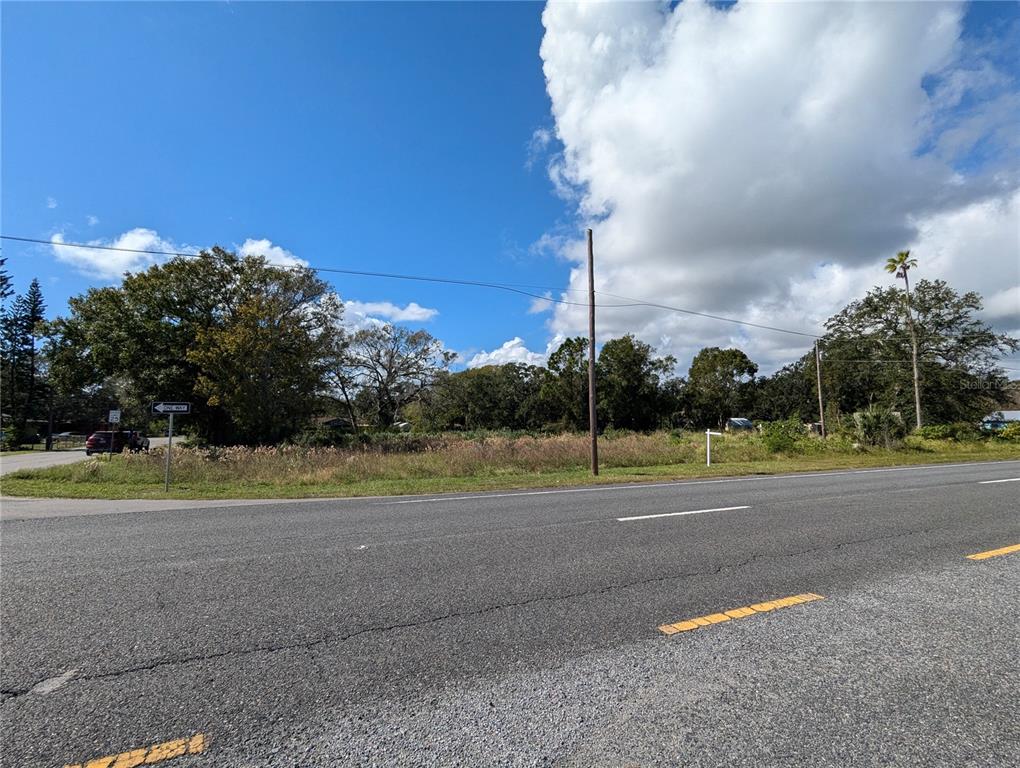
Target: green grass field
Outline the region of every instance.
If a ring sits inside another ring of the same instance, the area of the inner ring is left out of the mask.
[[[541,437],[495,435],[474,439],[452,436],[432,438],[416,452],[323,448],[175,449],[172,487],[169,494],[163,492],[163,452],[94,458],[75,464],[36,470],[23,470],[2,478],[2,492],[10,496],[125,499],[144,498],[208,499],[333,497],[440,493],[668,480],[882,467],[901,465],[1020,459],[1020,444],[994,440],[963,442],[908,439],[897,449],[859,449],[842,438],[801,440],[791,453],[771,454],[756,436],[727,436],[713,442],[713,467],[705,467],[703,436],[659,434],[606,436],[600,443],[602,474],[594,480],[588,472],[587,440],[582,434]]]

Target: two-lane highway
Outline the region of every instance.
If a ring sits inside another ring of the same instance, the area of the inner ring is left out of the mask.
[[[290,502],[122,513],[6,516],[0,525],[2,766],[61,766],[111,756],[89,768],[115,768],[173,760],[173,766],[342,765],[872,765],[1008,765],[1020,735],[1017,594],[1020,569],[1020,461],[457,496]]]

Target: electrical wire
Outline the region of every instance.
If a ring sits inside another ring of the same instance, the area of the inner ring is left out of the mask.
[[[596,291],[596,295],[602,295],[634,303],[620,305],[616,306],[639,306],[656,308],[707,318],[739,325],[816,339],[821,339],[825,337],[816,334],[757,323],[724,316],[707,313],[631,297],[614,294],[603,291]]]
[[[562,305],[588,307],[587,302],[576,302],[533,293],[522,289],[527,288],[559,291],[563,289],[535,285],[491,282],[427,276],[325,267],[305,266],[267,262],[269,266],[286,269],[307,269],[315,272],[454,285],[487,288],[506,291],[532,298]],[[595,291],[596,295],[601,295],[627,302],[620,304],[599,304],[599,308],[622,308],[643,307],[656,308],[733,324],[816,339],[824,339],[820,335],[693,310],[603,291]],[[192,252],[126,248],[117,246],[94,245],[82,243],[63,242],[18,236],[0,234],[0,239],[17,242],[75,248],[163,256],[190,258],[201,258],[201,253]],[[833,362],[864,363],[878,364],[911,362],[904,360],[843,360],[833,359]],[[1004,370],[1020,370],[998,366]],[[918,361],[928,363],[935,363],[938,361]]]
[[[522,289],[526,287],[551,290],[560,290],[545,286],[532,286],[427,276],[325,267],[320,267],[277,263],[266,261],[267,265],[278,268],[295,270],[304,269],[319,273],[330,273],[354,276],[369,277],[488,288],[502,290],[549,302],[566,305],[587,307],[587,302],[575,302],[533,293]],[[82,243],[64,242],[8,235],[0,235],[0,239],[35,244],[91,250],[96,250],[197,259],[203,257],[201,252],[176,251],[126,248],[116,246],[94,245]]]

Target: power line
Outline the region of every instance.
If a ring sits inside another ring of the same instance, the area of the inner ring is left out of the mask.
[[[371,277],[488,288],[502,290],[554,303],[575,306],[587,306],[587,302],[574,302],[533,293],[523,290],[524,287],[552,290],[560,290],[547,286],[530,286],[427,276],[322,267],[275,263],[267,261],[267,265],[283,269],[307,269],[311,271],[366,277]],[[118,252],[197,259],[202,257],[201,252],[174,251],[130,248],[69,242],[60,242],[35,238],[5,235],[0,235],[0,239],[12,241],[61,247]]]
[[[489,288],[502,290],[553,303],[570,306],[588,306],[587,302],[576,302],[532,293],[522,289],[526,287],[550,290],[561,290],[545,286],[526,286],[518,284],[498,283],[447,278],[324,267],[306,266],[313,271],[348,275]],[[823,338],[816,335],[706,313],[603,292],[595,292],[629,302],[624,304],[600,304],[600,308],[654,307],[741,325],[813,338]],[[201,253],[127,248],[116,246],[93,245],[82,243],[63,242],[18,236],[0,235],[0,239],[36,244],[151,255],[200,258]],[[300,269],[298,266],[267,262],[271,266],[288,269]]]
[[[266,261],[268,265],[284,269],[307,269],[312,271],[347,275],[496,289],[562,305],[588,307],[588,302],[578,302],[532,293],[522,289],[527,288],[561,291],[566,289],[524,284],[500,283],[449,278],[369,271],[275,263]],[[824,339],[824,336],[688,309],[602,291],[594,293],[628,302],[623,304],[600,304],[599,308],[622,308],[645,307],[662,309],[739,325],[815,339]],[[190,258],[201,258],[201,253],[192,252],[126,248],[122,247],[58,241],[0,234],[2,240],[53,246],[163,256]],[[843,360],[833,359],[834,362],[875,363],[902,363],[910,361],[881,360]],[[997,366],[1004,370],[1015,371],[1020,369]],[[938,361],[922,361],[930,364]]]
[[[729,317],[712,314],[635,298],[610,293],[603,291],[597,291],[596,293],[613,298],[634,302],[631,304],[615,305],[624,307],[637,306],[656,308],[712,319],[739,325],[806,337],[814,339],[821,339],[825,337],[805,332],[761,324]]]

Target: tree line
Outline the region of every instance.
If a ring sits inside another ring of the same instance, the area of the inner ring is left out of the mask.
[[[263,259],[214,248],[191,258],[177,258],[125,276],[119,286],[94,288],[70,300],[67,313],[49,322],[38,280],[11,301],[10,283],[0,261],[4,305],[0,320],[0,408],[7,437],[16,442],[50,418],[85,430],[99,426],[107,409],[119,406],[127,423],[140,426],[150,422],[149,403],[156,400],[191,400],[195,406],[186,428],[213,444],[268,444],[297,439],[313,430],[326,441],[331,430],[388,429],[400,421],[427,431],[493,429],[548,431],[588,429],[587,339],[565,339],[542,367],[512,363],[451,372],[454,356],[426,331],[379,323],[352,332],[343,325],[343,301],[312,269],[275,267]],[[878,407],[899,411],[908,423],[915,418],[912,358],[917,349],[919,392],[926,423],[975,421],[1008,399],[1010,383],[995,361],[1020,346],[1019,340],[996,333],[978,317],[982,299],[975,293],[959,294],[943,281],[920,280],[913,288],[908,312],[904,312],[904,293],[895,287],[877,287],[830,318],[820,342],[822,390],[832,416]],[[740,349],[703,348],[683,376],[677,376],[675,359],[630,335],[605,341],[596,360],[599,429],[650,430],[665,427],[715,427],[734,415],[764,420],[818,419],[814,349],[770,376],[758,376],[758,366]]]

